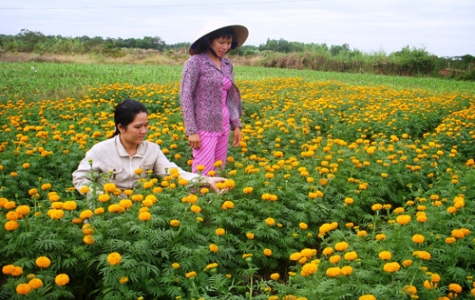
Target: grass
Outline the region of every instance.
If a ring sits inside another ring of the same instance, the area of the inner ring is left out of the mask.
[[[0,62],[0,77],[2,78],[0,100],[19,97],[26,100],[59,99],[66,97],[79,97],[84,94],[86,87],[96,87],[104,84],[123,83],[138,85],[157,83],[176,82],[180,81],[182,65],[139,65],[117,64],[99,64],[16,62],[10,63]],[[404,89],[424,89],[436,93],[456,91],[472,95],[475,90],[475,82],[466,82],[444,79],[404,77],[362,74],[354,74],[331,72],[320,72],[308,70],[276,69],[244,66],[235,66],[236,80],[255,80],[267,78],[275,78],[300,77],[308,81],[337,81],[352,85],[386,86],[397,90]]]

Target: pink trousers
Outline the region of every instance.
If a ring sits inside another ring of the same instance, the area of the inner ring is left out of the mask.
[[[219,135],[206,132],[199,132],[201,144],[200,150],[193,149],[193,154],[192,173],[198,173],[198,167],[200,165],[205,167],[203,171],[201,171],[201,175],[208,175],[209,171],[215,170],[214,166],[215,162],[221,160],[222,164],[220,168],[224,168],[227,159],[227,155],[229,139],[229,130],[219,133]]]

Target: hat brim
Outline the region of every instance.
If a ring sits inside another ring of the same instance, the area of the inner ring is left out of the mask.
[[[199,37],[195,39],[193,43],[189,47],[188,51],[190,55],[194,55],[202,52],[202,49],[197,49],[200,47],[197,47],[202,38],[214,31],[227,27],[232,27],[236,34],[236,46],[232,49],[230,50],[234,50],[238,48],[244,44],[248,37],[249,33],[248,29],[245,26],[241,25],[226,25],[215,28],[211,30],[207,30],[205,29],[204,31],[200,32]]]

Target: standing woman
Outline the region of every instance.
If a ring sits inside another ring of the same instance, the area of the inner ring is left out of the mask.
[[[189,49],[190,57],[184,65],[180,90],[180,101],[188,142],[193,150],[193,158],[192,171],[198,173],[198,166],[204,166],[201,174],[206,175],[214,169],[214,163],[221,160],[223,169],[226,162],[230,131],[233,131],[233,138],[232,147],[238,147],[241,141],[241,126],[240,118],[242,114],[242,107],[240,93],[234,82],[233,66],[230,60],[224,57],[228,52],[237,48],[243,44],[249,35],[246,27],[239,25],[228,25],[216,22],[206,24]]]

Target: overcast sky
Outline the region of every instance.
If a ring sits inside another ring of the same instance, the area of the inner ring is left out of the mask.
[[[468,54],[475,55],[475,0],[291,0],[171,0],[167,1],[153,0],[79,0],[75,1],[53,0],[0,0],[0,34],[16,35],[23,29],[40,32],[46,35],[58,35],[70,37],[82,36],[112,38],[142,38],[146,36],[159,36],[167,45],[182,42],[192,42],[203,25],[210,19],[221,19],[246,26],[249,30],[250,34],[246,44],[258,46],[266,43],[267,39],[283,39],[289,41],[334,45],[349,44],[350,49],[358,49],[365,53],[384,52],[388,54],[400,50],[406,46],[422,49],[438,56],[455,56]]]

